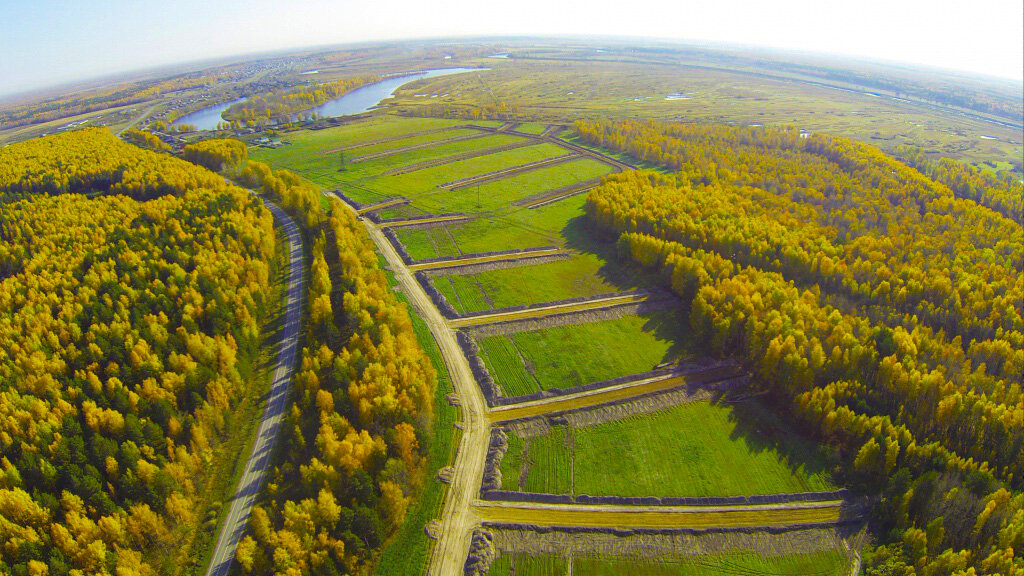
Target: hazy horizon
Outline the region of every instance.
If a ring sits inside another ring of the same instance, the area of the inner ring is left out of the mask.
[[[427,6],[403,0],[383,8],[374,5],[316,0],[293,6],[267,0],[202,4],[194,0],[159,7],[118,0],[101,3],[46,0],[30,5],[8,7],[5,18],[9,32],[0,39],[0,49],[9,56],[0,63],[0,72],[7,80],[0,89],[0,96],[11,96],[109,76],[213,60],[348,44],[446,39],[574,36],[646,38],[652,41],[738,45],[908,66],[920,65],[942,70],[1019,81],[1024,80],[1024,3],[991,0],[975,3],[968,12],[952,2],[862,3],[855,9],[796,0],[788,0],[768,6],[727,0],[710,6],[643,0],[628,13],[616,12],[610,0],[546,4],[536,0],[522,0],[517,11],[484,9],[465,0],[447,0]],[[388,16],[395,13],[405,15],[400,21]],[[643,19],[656,14],[653,23]]]

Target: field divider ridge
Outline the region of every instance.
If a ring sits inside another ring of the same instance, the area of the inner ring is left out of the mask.
[[[419,216],[397,219],[381,220],[371,213],[365,215],[380,228],[383,229],[420,226],[450,222],[468,220],[469,216],[465,214],[445,214],[433,216]]]
[[[460,328],[525,319],[541,318],[561,314],[583,312],[633,304],[644,303],[656,294],[648,290],[635,290],[633,291],[570,299],[561,301],[543,303],[505,308],[487,311],[464,314],[448,321],[453,328]]]
[[[406,174],[412,172],[431,168],[460,161],[489,155],[528,146],[536,145],[536,142],[529,140],[522,141],[500,146],[477,150],[463,153],[438,159],[426,161],[389,170],[380,174],[380,176],[392,176]]]
[[[460,126],[449,127],[412,132],[396,136],[383,138],[332,148],[319,153],[325,155],[337,152],[341,152],[380,144],[392,142],[419,136],[455,130],[461,128],[471,128]]]
[[[575,160],[581,158],[580,154],[573,152],[558,156],[507,168],[492,172],[441,184],[437,187],[454,191],[486,183],[494,180],[498,180],[523,173]]]
[[[849,500],[835,500],[794,502],[781,504],[682,506],[638,506],[603,504],[574,504],[477,500],[473,504],[473,513],[486,525],[506,525],[511,527],[580,528],[611,530],[649,529],[662,530],[764,529],[789,530],[811,526],[836,525],[859,520],[863,514],[863,505]]]
[[[544,257],[565,253],[565,251],[555,246],[547,247],[504,251],[470,254],[457,257],[438,258],[415,261],[409,264],[409,269],[415,272],[420,271],[453,268],[479,264]]]
[[[551,389],[520,397],[496,397],[490,400],[488,420],[495,424],[559,414],[633,400],[679,388],[691,388],[704,390],[718,388],[744,376],[737,368],[727,362],[700,369],[692,368],[657,370],[641,374],[564,389]]]
[[[409,204],[411,200],[404,197],[397,197],[385,201],[370,205],[361,207],[356,210],[357,214],[362,215],[375,211],[396,206]]]

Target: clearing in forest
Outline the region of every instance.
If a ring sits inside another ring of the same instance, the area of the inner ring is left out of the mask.
[[[509,432],[509,449],[502,461],[503,489],[556,494],[638,497],[724,497],[831,491],[836,488],[829,479],[827,462],[814,444],[804,441],[754,401],[733,404],[699,401],[679,405],[660,412],[639,415],[582,428],[556,425],[545,435],[527,438]]]

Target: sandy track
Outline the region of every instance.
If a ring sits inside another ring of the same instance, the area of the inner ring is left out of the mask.
[[[779,528],[814,525],[832,525],[848,520],[851,505],[842,499],[822,502],[803,502],[782,504],[719,506],[644,506],[553,504],[492,501],[476,501],[473,505],[475,514],[485,523],[554,527],[583,527],[607,529],[710,529],[733,528]]]
[[[458,344],[454,333],[379,227],[364,218],[367,231],[394,273],[398,283],[414,310],[427,324],[438,345],[460,401],[462,412],[462,439],[457,452],[452,480],[446,494],[436,543],[430,559],[429,575],[459,575],[468,554],[472,530],[479,522],[472,513],[471,503],[480,490],[489,437],[485,400],[473,376],[467,360]]]
[[[226,576],[234,559],[237,545],[244,534],[252,507],[259,495],[264,475],[267,470],[290,394],[298,351],[302,307],[306,289],[302,239],[296,224],[282,209],[270,202],[264,202],[284,228],[289,247],[289,276],[282,337],[278,349],[272,382],[257,435],[235,493],[232,498],[230,510],[223,524],[207,570],[207,576]]]

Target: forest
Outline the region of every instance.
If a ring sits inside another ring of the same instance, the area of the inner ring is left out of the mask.
[[[379,81],[379,76],[365,76],[340,80],[326,84],[304,85],[252,96],[246,100],[230,107],[222,115],[228,122],[236,122],[247,125],[262,125],[271,121],[288,122],[291,116],[305,111],[339,97],[359,87]]]
[[[907,165],[866,144],[794,130],[637,122],[583,122],[575,127],[585,142],[624,153],[663,170],[630,172],[609,176],[586,198],[588,218],[617,239],[620,252],[638,265],[661,271],[665,283],[680,296],[694,340],[705,342],[708,353],[741,359],[776,406],[840,455],[842,481],[874,499],[873,525],[880,542],[864,559],[867,574],[1010,574],[1022,570],[1024,543],[1024,446],[1024,232],[1020,220],[1020,185],[953,163],[904,154]]]
[[[397,300],[378,264],[374,246],[356,217],[336,198],[322,205],[319,190],[294,174],[248,160],[245,145],[237,140],[210,140],[185,148],[186,157],[220,170],[248,186],[277,199],[299,223],[312,251],[308,298],[309,321],[294,390],[294,401],[283,432],[280,464],[274,468],[258,506],[253,509],[249,531],[237,549],[236,559],[243,574],[370,574],[383,543],[402,525],[408,505],[424,484],[424,455],[429,445],[436,374],[417,342],[406,306]]]
[[[236,425],[232,409],[248,388],[260,342],[275,241],[272,215],[256,197],[204,168],[119,141],[107,130],[89,129],[21,143],[0,149],[0,378],[0,572],[19,575],[114,574],[121,576],[176,572],[191,543],[213,450]]]

